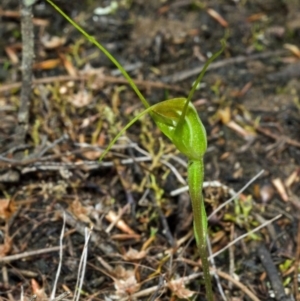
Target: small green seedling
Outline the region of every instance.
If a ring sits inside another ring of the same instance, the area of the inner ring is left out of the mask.
[[[47,0],[56,10],[78,30],[92,43],[100,49],[116,66],[120,70],[147,109],[130,121],[111,142],[101,156],[99,160],[101,161],[117,140],[126,130],[144,114],[149,113],[158,127],[170,140],[177,148],[181,152],[188,158],[188,182],[190,195],[192,202],[194,221],[194,234],[202,262],[207,300],[213,301],[213,297],[207,252],[207,245],[206,241],[207,235],[207,218],[205,210],[202,192],[202,186],[204,178],[204,168],[203,157],[206,151],[207,146],[206,131],[191,100],[194,93],[201,81],[209,64],[221,54],[225,46],[225,42],[222,40],[222,49],[213,55],[205,64],[200,74],[194,83],[188,97],[169,99],[151,106],[149,104],[125,70],[113,56],[98,42],[71,19],[58,7],[51,1],[51,0]]]

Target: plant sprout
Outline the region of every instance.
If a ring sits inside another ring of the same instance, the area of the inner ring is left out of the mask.
[[[57,6],[51,0],[47,0],[56,10],[92,43],[100,49],[116,66],[122,73],[145,107],[144,111],[130,121],[110,143],[101,156],[99,161],[101,161],[117,140],[126,130],[144,114],[149,113],[157,126],[165,134],[181,153],[183,153],[188,159],[188,182],[190,195],[192,203],[194,223],[194,234],[202,263],[207,300],[213,301],[212,287],[207,252],[207,219],[202,192],[202,186],[204,178],[204,168],[203,157],[206,151],[207,147],[206,131],[191,100],[194,93],[201,81],[209,64],[221,54],[225,46],[225,42],[222,40],[222,48],[207,60],[200,74],[194,83],[187,97],[169,99],[151,106],[149,104],[126,71],[120,64],[105,48],[69,17]]]

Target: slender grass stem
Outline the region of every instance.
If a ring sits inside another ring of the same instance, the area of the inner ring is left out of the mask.
[[[50,0],[46,1],[56,10],[75,28],[89,41],[100,49],[115,65],[120,71],[123,75],[128,81],[130,85],[142,102],[147,109],[150,105],[149,104],[133,81],[129,75],[119,62],[112,56],[108,50],[97,41],[94,37],[90,35],[80,26],[75,22],[67,15],[55,4]]]

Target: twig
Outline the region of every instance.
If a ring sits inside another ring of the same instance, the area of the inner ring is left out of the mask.
[[[224,292],[223,288],[220,281],[219,275],[217,273],[213,273],[213,275],[216,281],[218,289],[223,300],[226,301],[227,299]],[[212,255],[212,249],[210,241],[208,235],[207,238],[207,244],[209,255]],[[214,258],[213,256],[210,256],[210,261],[211,265],[215,271],[216,270],[217,270]]]
[[[96,247],[100,249],[102,251],[108,256],[112,256],[116,249],[115,245],[110,241],[108,241],[108,236],[106,232],[101,230],[101,234],[94,232],[91,233],[91,241],[96,244]],[[85,236],[85,225],[72,216],[68,211],[64,211],[63,207],[59,204],[57,204],[59,203],[55,204],[55,209],[58,209],[57,213],[63,218],[63,212],[65,212],[66,216],[66,224],[76,229],[76,231],[80,233],[81,235]]]
[[[278,219],[283,215],[280,214],[278,215],[270,220],[269,220],[257,227],[238,237],[234,240],[232,241],[223,248],[212,255],[214,257],[218,256],[220,254],[230,247],[231,246],[235,244],[240,240],[246,237],[251,234],[256,232],[262,228],[273,222]]]
[[[171,247],[175,247],[176,245],[174,238],[170,230],[170,228],[165,215],[163,213],[160,207],[157,204],[156,209],[160,217],[163,229],[162,233],[166,236],[167,240]]]
[[[56,76],[37,79],[33,80],[31,84],[36,85],[45,84],[57,82],[72,81],[88,81],[93,75],[83,75],[73,76],[63,75],[61,76]],[[147,81],[141,80],[134,80],[135,84],[140,87],[150,88],[163,89],[168,89],[180,92],[184,91],[182,88],[160,82]],[[110,76],[103,75],[103,79],[101,76],[101,80],[105,83],[118,84],[128,84],[127,79]],[[20,81],[16,83],[8,84],[0,87],[0,93],[11,91],[9,90],[20,88],[22,84]]]
[[[235,268],[234,253],[234,246],[231,246],[229,249],[229,275],[232,276],[233,276]],[[234,239],[234,234],[235,224],[231,224],[230,229],[230,241],[233,241]],[[231,291],[232,287],[232,282],[229,282],[228,285],[228,286]]]
[[[256,301],[260,301],[247,287],[237,280],[229,275],[219,270],[216,270],[216,273],[221,277],[231,282],[236,286],[240,288],[251,300]]]
[[[57,285],[61,270],[63,257],[63,239],[65,231],[65,225],[66,223],[65,214],[63,214],[63,224],[60,237],[60,245],[59,260],[59,264],[57,270],[55,279],[52,290],[50,297],[50,300],[54,300],[55,298],[56,293],[56,289]]]
[[[79,149],[72,151],[67,151],[66,153],[62,153],[53,155],[46,156],[41,158],[28,158],[20,160],[6,158],[2,153],[0,156],[0,164],[2,160],[4,163],[9,163],[10,167],[13,166],[24,166],[29,165],[36,162],[41,162],[53,160],[66,156],[85,153],[84,152],[92,150],[103,151],[103,149],[99,147],[94,147],[88,144],[80,144],[76,143],[73,145],[81,147],[86,147],[83,149]],[[122,149],[130,147],[135,147],[135,143],[133,143],[129,145],[117,145],[111,148],[114,149]],[[113,166],[114,162],[108,162],[107,161],[108,165],[102,165],[105,166]],[[60,143],[60,137],[59,139],[53,142],[54,143]],[[61,136],[65,139],[67,139],[66,136]],[[147,161],[151,160],[150,156]],[[6,155],[9,152],[5,152]],[[53,162],[57,164],[59,162]],[[90,162],[94,162],[92,161],[87,161]]]
[[[0,17],[5,17],[19,19],[21,16],[19,12],[10,10],[2,10],[0,7]],[[33,18],[33,24],[37,26],[41,26],[44,27],[48,25],[49,23],[49,21],[44,19],[38,18]]]
[[[63,299],[69,295],[70,295],[70,292],[68,291],[66,292],[65,292],[60,295],[53,300],[54,301],[59,301]]]
[[[116,214],[113,210],[109,210],[109,211],[105,216],[105,217],[109,222],[113,224],[113,226],[112,227],[108,226],[108,228],[104,231],[108,234],[112,229],[115,226],[123,232],[130,235],[136,236],[140,237],[139,236],[133,229],[129,227],[123,219],[121,219],[122,216],[126,210],[130,207],[130,203],[127,203],[123,209],[125,210],[123,211],[122,209],[119,215]]]
[[[259,177],[263,174],[264,170],[261,170],[258,174],[253,177],[240,191],[236,192],[232,189],[226,186],[218,181],[207,181],[203,183],[203,188],[212,187],[220,187],[225,188],[232,197],[216,209],[208,218],[209,219],[229,203],[236,198],[248,187]],[[188,186],[184,186],[175,190],[171,191],[170,195],[173,196],[179,195],[181,193],[188,191]]]
[[[46,147],[38,154],[37,154],[39,158],[41,157],[51,149],[53,148],[60,143],[68,139],[69,138],[67,134],[65,134],[63,135],[59,138],[53,142],[51,143]]]
[[[162,274],[159,278],[159,283],[157,287],[157,289],[154,293],[149,300],[150,301],[152,301],[159,300],[158,296],[159,298],[161,288],[163,288],[164,284],[164,278]]]
[[[266,52],[254,54],[249,56],[240,56],[234,57],[211,63],[207,69],[208,70],[212,70],[224,67],[232,64],[243,63],[247,61],[261,59],[273,56],[277,56],[282,55],[289,52],[286,51],[288,50],[281,50],[273,51],[274,50]],[[204,65],[203,63],[202,65],[191,70],[179,72],[174,74],[170,76],[166,76],[161,79],[163,82],[170,83],[174,83],[185,80],[186,79],[193,76],[197,75],[201,72]]]
[[[147,296],[155,292],[159,289],[163,288],[165,289],[167,288],[167,284],[165,282],[163,286],[159,285],[161,284],[145,289],[140,291],[134,294],[131,295],[132,299],[143,297]],[[198,278],[199,277],[203,276],[203,273],[195,273],[189,276],[182,277],[176,280],[176,281],[185,283],[185,284],[190,282],[190,281]],[[127,297],[119,300],[120,301],[128,301],[128,299]]]
[[[21,287],[21,293],[20,300],[23,301],[24,301],[24,289],[22,284]],[[1,301],[3,300],[1,299],[0,299]]]
[[[203,184],[203,188],[208,188],[206,187],[215,188],[223,188],[223,189],[228,191],[230,195],[234,195],[236,194],[234,190],[225,185],[218,181],[205,181]],[[176,196],[189,190],[189,188],[186,184],[186,186],[181,187],[170,192],[171,197],[172,196]]]
[[[249,289],[240,282],[229,275],[219,270],[214,270],[214,272],[223,278],[230,281],[238,287],[253,301],[260,301]],[[157,285],[140,291],[136,293],[131,295],[131,298],[134,299],[144,297],[156,292],[157,290],[162,289],[166,289],[167,287],[167,283],[164,283],[164,285]],[[204,273],[194,273],[194,274],[177,279],[176,282],[180,282],[186,284],[187,284],[192,280],[196,279],[204,275],[202,274]],[[120,301],[127,301],[129,297],[124,298],[120,299]]]
[[[257,252],[258,256],[262,263],[266,271],[275,295],[275,299],[278,301],[286,301],[290,300],[286,295],[284,289],[281,277],[280,278],[279,273],[273,262],[273,261],[269,252],[263,243],[262,243],[257,247]]]
[[[1,157],[5,157],[8,154],[12,154],[17,151],[21,151],[22,150],[31,148],[32,146],[28,144],[23,144],[25,145],[17,145],[6,151],[0,154]]]
[[[174,165],[173,165],[169,162],[165,160],[162,160],[161,158],[160,162],[162,163],[170,169],[176,177],[179,182],[184,185],[186,184],[186,182],[181,175]]]
[[[13,261],[26,258],[29,257],[47,253],[59,251],[60,249],[60,247],[56,246],[55,247],[51,247],[37,250],[30,251],[14,255],[7,256],[0,258],[0,263],[4,263]]]
[[[173,172],[177,179],[180,183],[185,185],[186,183],[186,182],[178,171],[175,167],[174,165],[167,161],[167,159],[171,158],[175,160],[175,162],[177,158],[180,160],[179,158],[173,155],[172,156],[168,155],[163,155],[161,160],[159,161],[162,163],[166,166]],[[137,144],[134,144],[133,147],[135,150],[147,156],[152,159],[151,154],[146,151],[138,146]],[[131,144],[133,143],[128,139]],[[185,168],[187,166],[186,164]]]
[[[14,143],[17,144],[24,142],[26,133],[28,128],[30,99],[32,79],[32,67],[34,56],[34,38],[32,18],[32,6],[27,6],[20,0],[21,10],[21,21],[22,43],[22,68],[21,66],[22,74],[22,85],[20,102],[20,106],[18,114],[18,126],[16,130],[16,136]]]
[[[236,193],[228,200],[221,205],[208,216],[208,219],[212,218],[212,216],[213,216],[229,203],[233,200],[235,199],[247,188],[259,177],[264,173],[264,170],[261,170],[258,174],[253,177],[241,190]]]
[[[78,275],[75,288],[75,292],[73,297],[73,301],[79,301],[80,295],[82,290],[83,282],[85,274],[86,266],[87,262],[88,246],[89,241],[91,237],[92,229],[85,228],[85,242],[81,257],[78,270]]]
[[[7,267],[5,264],[2,268],[2,274],[3,282],[5,286],[9,287],[9,278],[8,274]],[[13,296],[11,292],[9,292],[7,293],[8,299],[10,301],[14,301],[14,300]]]
[[[16,166],[28,166],[23,168],[21,172],[23,174],[40,170],[55,170],[59,171],[63,168],[68,169],[76,169],[81,168],[85,170],[92,170],[97,169],[100,167],[111,167],[115,163],[107,161],[99,163],[98,161],[83,161],[74,163],[52,162],[45,162],[73,154],[83,153],[91,149],[99,151],[103,151],[101,148],[92,146],[88,144],[75,144],[75,146],[85,147],[85,149],[81,149],[60,154],[52,155],[40,158],[28,158],[21,160],[7,158],[0,154],[0,165],[9,165],[9,167]],[[121,160],[121,164],[127,165],[128,164],[132,164],[138,162],[148,162],[152,160],[151,155],[147,152],[136,145],[138,144],[132,143],[129,139],[125,139],[130,143],[127,145],[118,145],[114,146],[114,149],[121,149],[131,147],[135,149],[139,152],[147,155],[144,157],[130,158]],[[178,162],[185,163],[175,156],[165,155],[167,156],[162,156],[160,162],[170,168],[180,183],[185,184],[186,182],[182,177],[179,172],[170,162],[165,160],[171,158]],[[48,147],[53,147],[67,137],[63,136],[46,148],[47,152],[49,149]]]
[[[285,143],[295,147],[300,148],[300,142],[299,142],[288,137],[284,135],[277,136],[279,135],[274,134],[267,129],[261,127],[256,125],[255,126],[253,122],[252,125],[253,125],[255,130],[256,130],[260,133],[268,137],[274,139],[272,140],[278,141],[282,140]]]

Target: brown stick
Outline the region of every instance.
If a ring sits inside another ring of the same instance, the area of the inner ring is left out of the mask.
[[[247,56],[240,55],[240,56],[229,58],[211,63],[207,69],[208,70],[213,70],[228,66],[229,65],[243,63],[252,60],[262,59],[274,56],[280,56],[289,53],[285,50],[280,49],[275,51],[274,50],[261,53],[258,53]],[[175,83],[196,75],[200,73],[202,69],[204,64],[201,65],[190,70],[183,71],[175,73],[172,75],[163,77],[161,80],[166,83]]]
[[[31,90],[32,80],[32,67],[34,56],[34,38],[32,18],[32,6],[27,6],[20,0],[21,10],[21,21],[22,43],[23,44],[22,51],[22,64],[21,68],[22,72],[22,85],[20,101],[20,106],[18,114],[18,126],[16,130],[16,134],[15,143],[24,143],[26,133],[28,129],[29,111]]]
[[[273,261],[269,252],[266,247],[262,242],[258,247],[257,250],[257,254],[263,265],[265,269],[272,286],[273,290],[274,290],[275,298],[278,301],[288,301],[292,300],[290,298],[286,296],[281,277]]]
[[[63,75],[57,76],[35,79],[32,82],[33,85],[44,84],[56,82],[71,81],[86,81],[92,76],[86,75],[71,76],[67,75]],[[185,90],[179,86],[164,84],[166,83],[141,80],[133,80],[136,85],[141,87],[150,88],[165,89],[169,89],[175,91],[182,92]],[[104,75],[101,79],[104,83],[121,84],[129,84],[125,78],[116,77],[112,76]],[[8,84],[0,86],[0,93],[4,93],[9,91],[13,89],[17,89],[22,86],[22,83],[18,82],[14,83]]]

